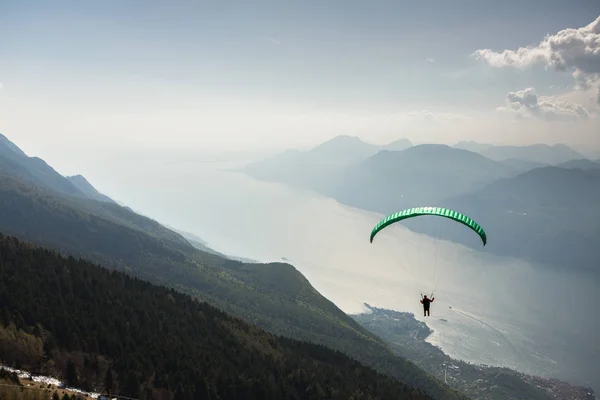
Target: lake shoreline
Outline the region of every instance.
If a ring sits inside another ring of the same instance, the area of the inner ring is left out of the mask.
[[[357,314],[350,314],[359,324],[388,342],[395,353],[412,361],[444,382],[472,397],[487,396],[501,396],[508,392],[517,398],[522,394],[514,388],[524,384],[528,386],[528,390],[533,390],[531,396],[543,396],[545,392],[560,399],[596,399],[593,389],[577,385],[551,377],[543,377],[525,374],[514,369],[471,363],[465,360],[455,359],[447,354],[438,346],[431,344],[427,340],[434,331],[424,322],[418,321],[412,313],[397,311],[375,307],[365,303],[368,312]],[[538,388],[542,392],[535,393]]]

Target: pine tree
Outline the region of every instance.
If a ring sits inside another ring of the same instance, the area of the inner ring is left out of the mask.
[[[109,397],[114,389],[114,384],[112,372],[110,367],[109,367],[106,372],[106,373],[104,381],[104,387]]]
[[[70,358],[67,364],[66,375],[66,384],[71,387],[76,387],[78,384],[78,378],[77,369],[74,363],[73,363],[71,359]]]
[[[173,400],[186,400],[185,397],[183,388],[180,382],[177,386]]]

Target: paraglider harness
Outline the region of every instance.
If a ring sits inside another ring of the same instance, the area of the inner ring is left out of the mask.
[[[422,292],[421,295],[421,303],[423,304],[424,310],[428,311],[430,307],[430,303],[432,302],[434,298],[433,295],[433,291],[430,298],[429,296],[427,299],[427,301],[424,301],[424,298]]]

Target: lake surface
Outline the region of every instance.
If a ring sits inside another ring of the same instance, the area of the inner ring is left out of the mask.
[[[97,161],[87,165],[87,177],[100,190],[142,213],[169,225],[198,235],[217,251],[267,262],[286,259],[305,275],[316,289],[347,313],[363,312],[363,302],[379,307],[412,312],[436,331],[428,340],[451,356],[475,363],[506,366],[531,374],[556,377],[591,387],[600,393],[600,343],[597,339],[600,326],[600,310],[597,306],[598,283],[579,273],[561,273],[513,259],[497,257],[472,251],[462,246],[438,241],[410,231],[397,224],[380,233],[372,245],[369,241],[370,230],[383,216],[341,205],[333,200],[308,191],[296,190],[283,185],[257,181],[241,173],[225,171],[236,166],[230,162],[168,162],[164,160],[135,160],[113,159],[110,163]],[[431,317],[423,318],[419,301],[421,292],[428,293],[434,289],[435,295]]]

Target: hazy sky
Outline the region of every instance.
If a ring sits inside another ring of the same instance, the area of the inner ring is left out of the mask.
[[[448,143],[464,140],[510,144],[564,142],[580,149],[600,148],[599,86],[600,62],[600,2],[596,0],[507,0],[359,1],[355,0],[301,1],[59,1],[1,0],[0,9],[0,131],[28,153],[54,159],[73,151],[88,155],[110,147],[132,152],[141,147],[195,150],[211,148],[264,149],[312,145],[339,134],[355,135],[374,143],[384,143],[404,136],[418,143],[432,141]]]

